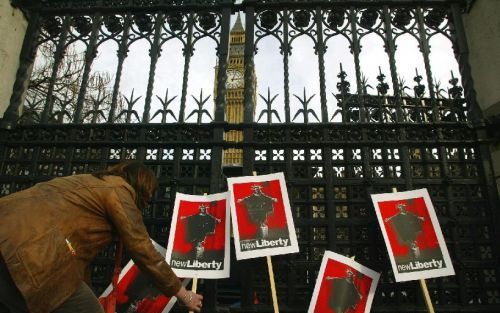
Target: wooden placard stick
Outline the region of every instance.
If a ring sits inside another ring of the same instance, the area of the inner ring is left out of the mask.
[[[419,279],[420,284],[424,297],[427,309],[429,313],[435,313],[433,306],[428,289],[426,284],[425,279]],[[392,190],[392,192],[397,192],[397,188],[393,187]]]
[[[267,260],[268,269],[270,282],[272,296],[274,313],[279,313],[278,301],[277,300],[275,283],[273,269],[272,263],[271,256],[266,256]]]
[[[425,279],[421,279],[419,280],[422,291],[424,295],[425,300],[427,309],[429,313],[435,313],[431,299],[429,293],[426,283]]]
[[[195,276],[192,280],[192,284],[191,291],[196,294],[197,290],[197,288],[198,278],[196,277]],[[189,311],[189,313],[194,313],[194,311]]]
[[[198,277],[194,277],[192,280],[192,284],[191,291],[196,294],[197,291]],[[189,311],[189,313],[194,313],[194,311]],[[205,196],[208,194],[206,193],[202,194]]]
[[[271,290],[273,305],[274,313],[279,313],[278,301],[277,300],[276,289],[274,275],[273,269],[271,256],[266,256],[268,268],[269,277]],[[252,175],[257,176],[256,170],[255,172],[254,170]]]

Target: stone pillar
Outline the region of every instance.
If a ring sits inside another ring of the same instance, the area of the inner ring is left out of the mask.
[[[469,13],[464,15],[464,24],[470,53],[469,57],[474,83],[474,87],[477,93],[477,101],[483,112],[485,118],[500,117],[500,76],[499,72],[500,66],[500,1],[482,0],[476,0]],[[491,146],[493,167],[499,192],[500,192],[500,142]]]
[[[9,104],[12,93],[17,71],[20,61],[20,54],[28,23],[20,10],[12,7],[9,0],[0,0],[0,74],[2,78],[0,82],[0,117],[2,117]]]

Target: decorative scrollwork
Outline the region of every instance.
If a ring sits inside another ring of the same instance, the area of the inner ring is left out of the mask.
[[[311,19],[311,14],[309,11],[303,10],[297,10],[299,11],[294,11],[292,15],[293,17],[292,22],[293,20],[294,25],[299,28],[303,28],[307,27],[310,23]]]
[[[103,22],[105,26],[112,34],[116,34],[121,32],[123,29],[123,19],[115,15],[108,15],[103,17]]]
[[[152,16],[148,14],[138,14],[134,16],[134,21],[138,28],[140,32],[146,33],[151,32],[152,29],[154,24]]]
[[[80,34],[81,35],[87,35],[91,32],[92,28],[92,21],[90,17],[86,16],[77,16],[72,19],[72,24],[75,28]]]
[[[412,19],[412,14],[411,16],[410,10],[405,8],[406,9],[397,9],[392,21],[393,25],[394,25],[399,28],[402,29],[406,28],[410,23]]]
[[[379,13],[376,9],[370,8],[363,11],[360,18],[359,23],[363,28],[367,29],[371,29],[376,23],[379,17]]]
[[[262,12],[260,16],[260,23],[263,28],[270,30],[274,28],[277,25],[278,21],[278,17],[277,13],[273,11],[268,10],[263,12]]]
[[[346,20],[346,11],[343,9],[335,9],[330,11],[329,10],[327,17],[327,24],[333,29],[337,29],[341,28],[344,24]]]
[[[41,26],[43,30],[53,37],[56,37],[60,35],[62,28],[62,19],[59,17],[54,16],[50,16],[48,17],[44,17],[41,21]]]
[[[435,8],[437,9],[430,10],[427,14],[424,19],[426,25],[432,28],[437,28],[442,24],[446,17],[446,12],[444,9],[440,8]]]
[[[216,27],[216,15],[212,13],[208,12],[207,13],[203,13],[199,14],[197,20],[199,25],[203,30],[208,31]]]
[[[174,31],[179,31],[183,29],[185,23],[184,22],[182,13],[178,12],[174,12],[167,15],[167,22],[169,25],[171,30]]]

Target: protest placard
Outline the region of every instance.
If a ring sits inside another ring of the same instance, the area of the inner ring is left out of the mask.
[[[299,252],[299,249],[285,181],[283,173],[265,175],[228,178],[228,187],[230,195],[232,221],[236,255],[237,260]]]
[[[121,271],[118,280],[116,302],[116,313],[168,313],[177,301],[177,297],[167,297],[158,289],[154,286],[153,282],[146,274],[142,273],[134,262],[131,259]],[[155,248],[164,257],[167,250],[152,240],[152,242]],[[101,298],[107,297],[113,289],[111,283],[104,291],[100,297]],[[182,279],[182,283],[185,287],[191,280],[191,278]]]
[[[369,313],[380,274],[354,261],[354,260],[330,251],[326,251],[323,257],[308,313],[328,313],[332,312],[339,313]]]
[[[227,201],[227,192],[201,196],[177,193],[173,213],[166,255],[166,259],[176,274],[181,277],[204,278],[228,278],[230,273],[229,264],[229,205]]]
[[[388,251],[396,281],[405,281],[423,279],[450,275],[454,275],[454,270],[431,199],[426,189],[371,195],[381,229]]]

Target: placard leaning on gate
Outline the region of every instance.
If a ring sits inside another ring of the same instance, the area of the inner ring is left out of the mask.
[[[371,195],[377,216],[388,251],[396,282],[431,278],[443,276],[454,275],[454,270],[440,227],[438,220],[427,189]]]
[[[228,186],[230,197],[231,210],[236,256],[237,260],[284,254],[294,253],[299,251],[285,180],[283,173],[265,175],[228,178]]]
[[[166,297],[161,291],[155,287],[153,282],[150,277],[142,273],[134,262],[131,259],[121,271],[118,278],[117,291],[116,313],[138,312],[159,313],[168,313],[177,301],[177,297]],[[162,256],[165,256],[166,252],[165,248],[152,240],[153,245]],[[113,286],[110,284],[104,291],[100,297],[103,298],[107,296],[111,293]],[[187,286],[191,280],[190,278],[182,279],[182,286]]]
[[[171,226],[166,255],[166,260],[177,275],[181,277],[204,278],[212,279],[229,277],[230,273],[229,264],[229,205],[227,199],[227,192],[201,196],[177,193],[173,213]]]
[[[316,282],[308,312],[309,313],[321,313],[334,311],[336,313],[345,313],[349,312],[358,313],[369,313],[371,307],[380,275],[380,274],[354,261],[354,260],[330,251],[325,251]]]

